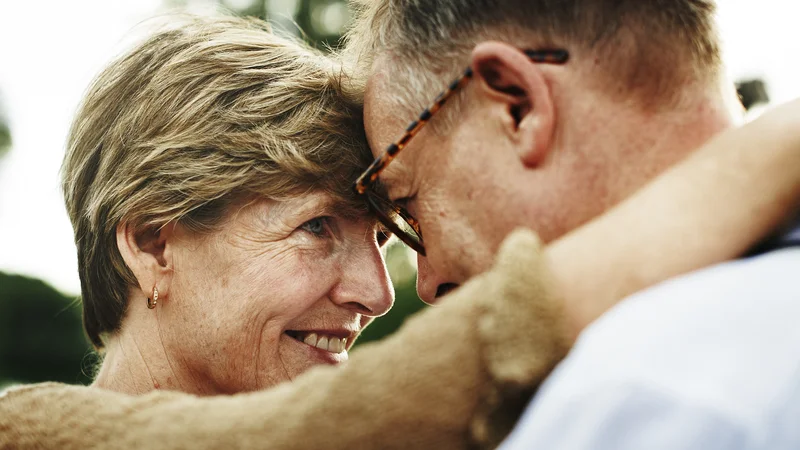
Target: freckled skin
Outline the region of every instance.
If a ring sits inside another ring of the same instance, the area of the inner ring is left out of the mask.
[[[182,372],[190,372],[195,383],[203,385],[205,392],[230,393],[257,390],[291,379],[322,362],[310,347],[293,339],[283,332],[290,330],[340,329],[359,331],[376,316],[384,314],[392,306],[393,294],[376,237],[374,220],[368,219],[348,220],[335,216],[330,199],[322,194],[309,194],[286,202],[258,201],[239,210],[217,231],[205,237],[177,229],[177,241],[173,246],[174,275],[169,296],[159,311],[161,339],[167,353]],[[318,216],[331,216],[326,236],[320,236],[303,228],[304,224]]]

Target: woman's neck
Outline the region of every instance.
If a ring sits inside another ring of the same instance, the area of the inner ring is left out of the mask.
[[[158,328],[145,325],[146,331],[132,323],[126,323],[125,328],[107,340],[106,350],[101,367],[92,385],[94,387],[134,395],[140,395],[159,389],[180,391],[200,395],[210,395],[214,393],[205,388],[205,383],[198,382],[199,378],[191,376],[191,372],[181,363],[171,358],[158,337]]]

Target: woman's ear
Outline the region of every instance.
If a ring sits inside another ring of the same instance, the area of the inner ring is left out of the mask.
[[[555,123],[554,105],[550,88],[539,65],[531,60],[522,50],[501,42],[488,41],[478,44],[472,52],[472,68],[479,94],[494,102],[503,102],[507,108],[509,129],[517,145],[518,154],[525,167],[535,167],[541,164],[550,152]]]
[[[123,259],[132,272],[138,282],[139,288],[145,297],[151,297],[154,286],[158,289],[160,299],[166,298],[172,278],[173,270],[171,245],[174,237],[175,224],[170,224],[158,229],[151,228],[139,229],[125,222],[118,224],[116,231],[117,246]]]

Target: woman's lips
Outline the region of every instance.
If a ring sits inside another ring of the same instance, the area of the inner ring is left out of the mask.
[[[301,341],[310,346],[333,353],[342,353],[346,349],[347,338],[342,338],[330,335],[318,334],[313,332],[307,333],[302,333],[301,331],[296,339]]]
[[[308,346],[331,354],[347,356],[347,351],[348,337],[337,336],[331,333],[289,330],[284,333],[295,340],[303,343]],[[343,333],[336,333],[340,335]]]

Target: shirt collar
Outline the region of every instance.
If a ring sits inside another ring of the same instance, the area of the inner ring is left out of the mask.
[[[783,237],[783,239],[789,241],[800,242],[800,223],[797,223],[793,229]]]
[[[800,247],[800,215],[797,216],[785,226],[781,227],[777,232],[770,237],[756,245],[746,256],[755,256],[782,249],[792,247]]]

